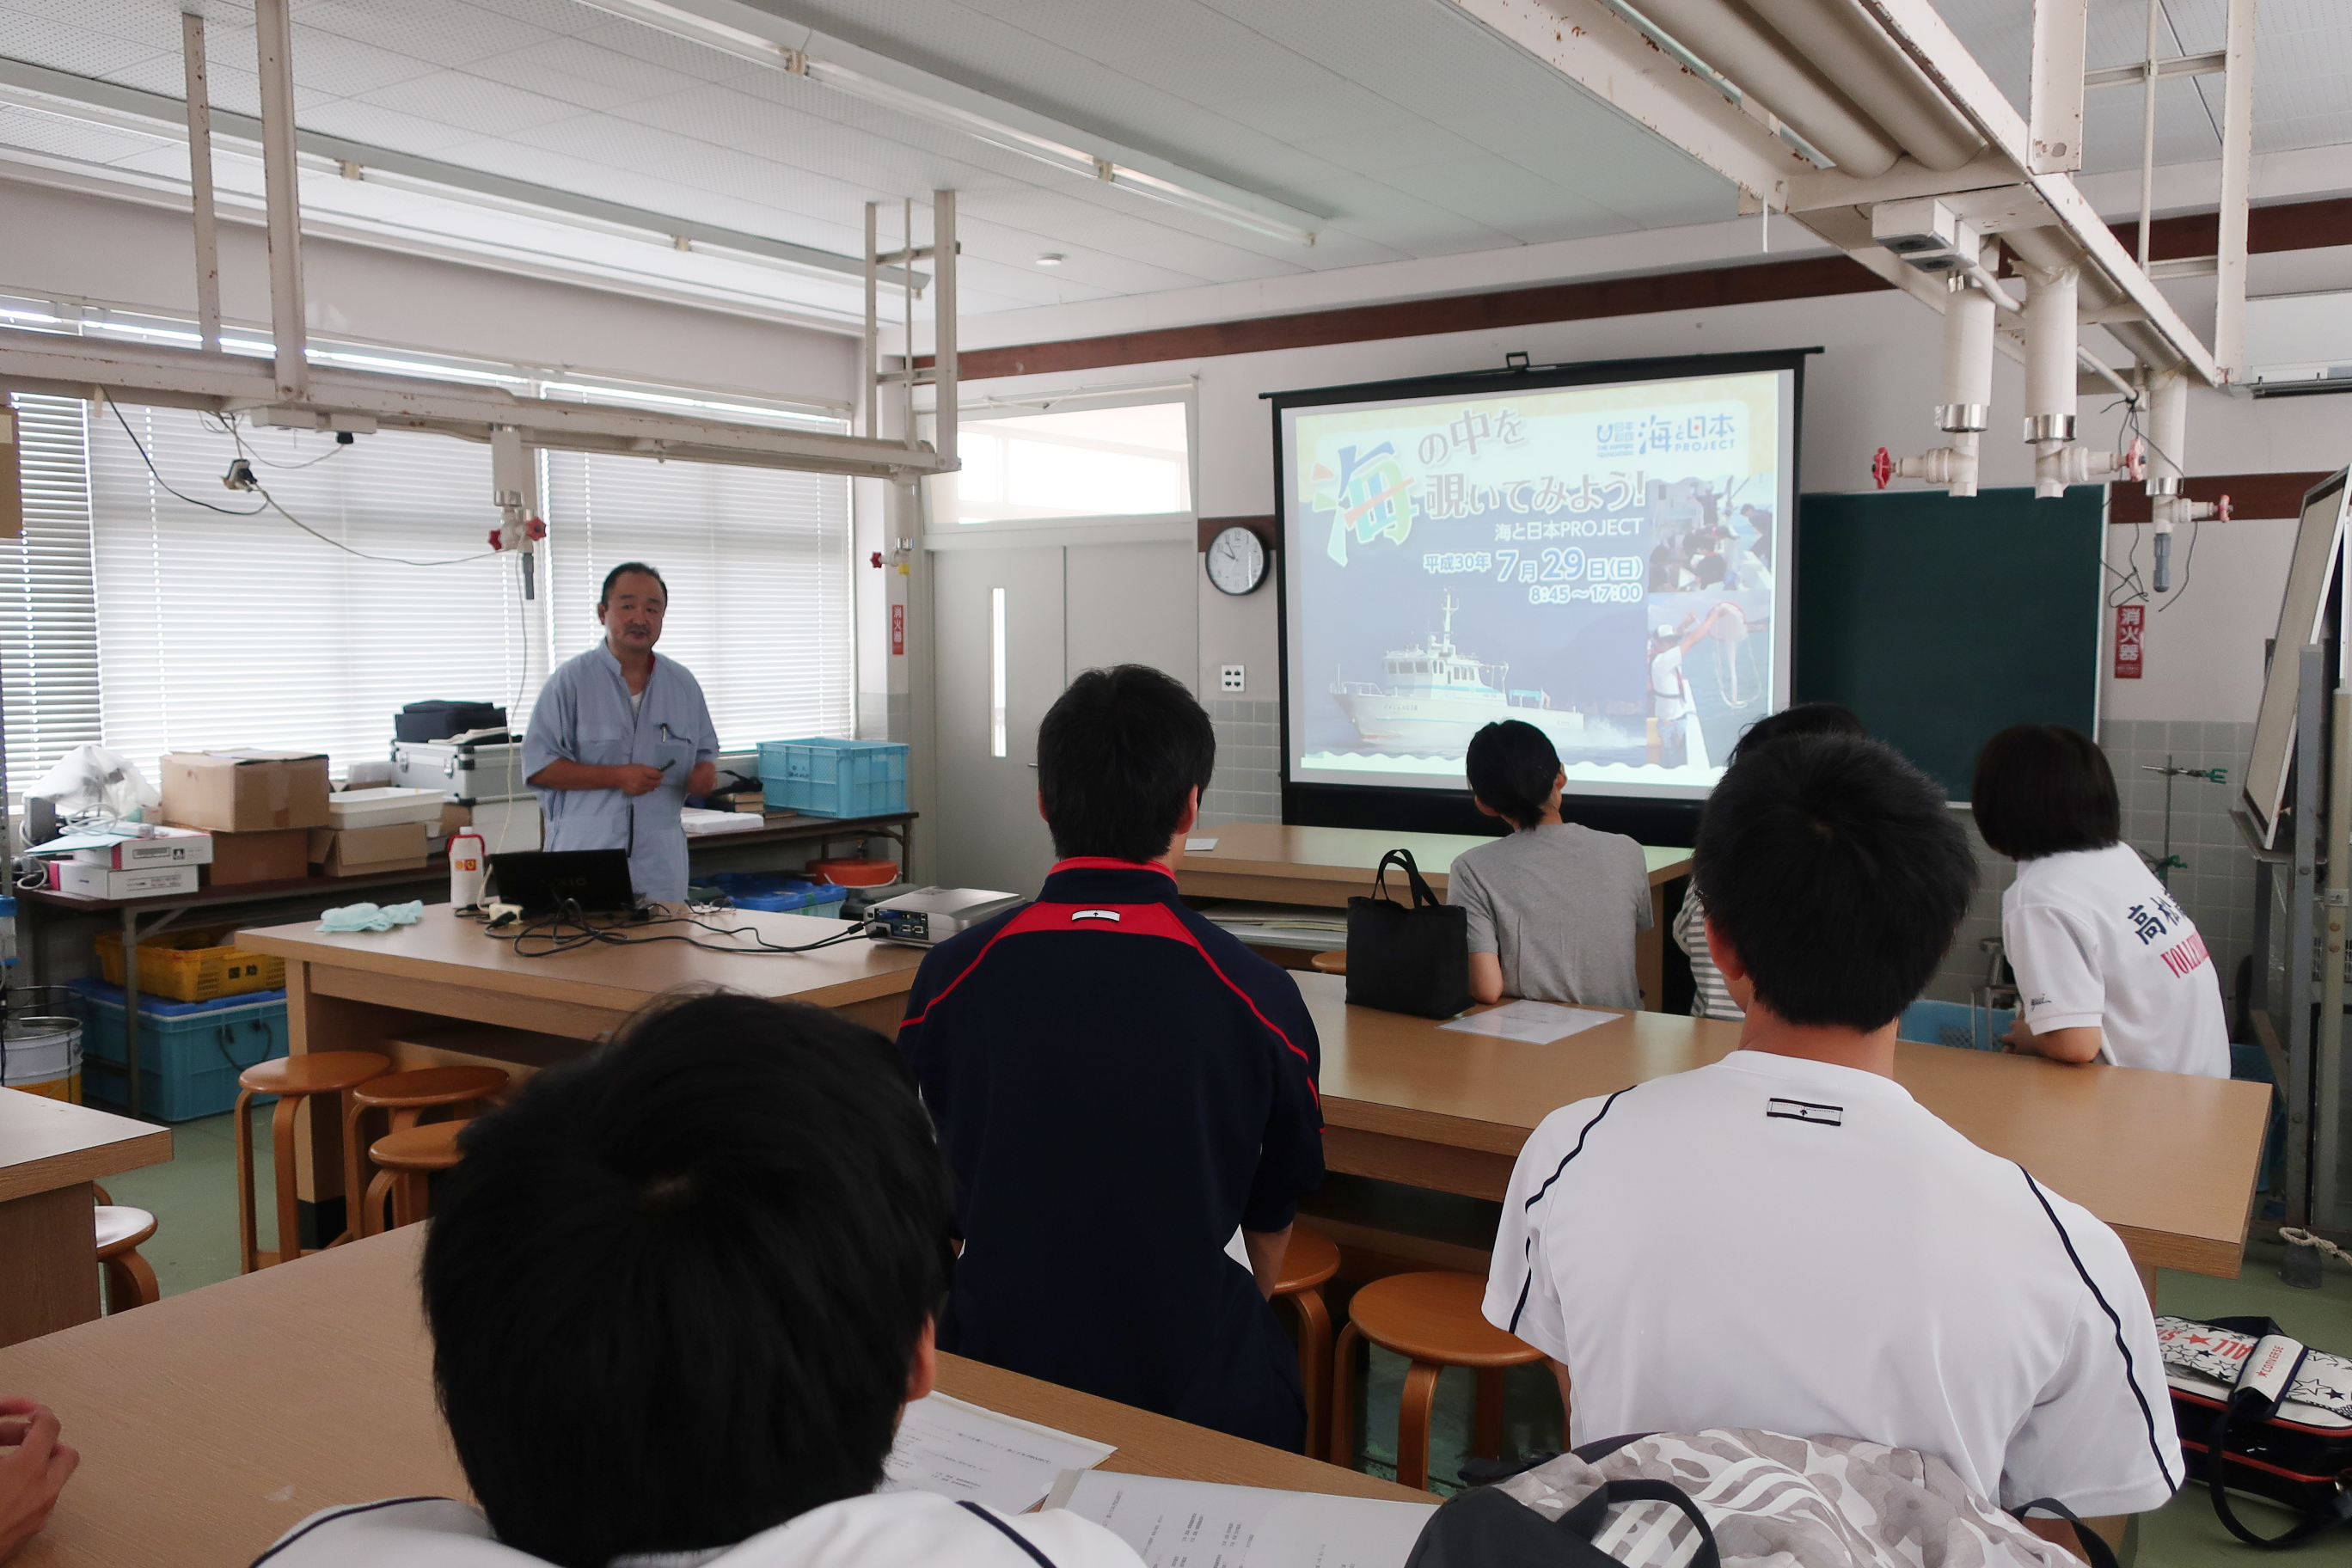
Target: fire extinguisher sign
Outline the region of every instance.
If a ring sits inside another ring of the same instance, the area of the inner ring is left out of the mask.
[[[905,642],[905,605],[895,604],[891,606],[890,651],[893,656],[903,656],[906,650]]]
[[[2114,653],[2114,677],[2118,679],[2137,679],[2141,678],[2144,667],[2145,603],[2116,605]]]

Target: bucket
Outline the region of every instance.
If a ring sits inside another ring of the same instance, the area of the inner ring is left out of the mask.
[[[896,883],[898,874],[898,863],[887,859],[845,858],[811,861],[804,868],[807,876],[838,886],[852,888],[877,887]]]
[[[49,1016],[29,1016],[9,1019],[0,1038],[0,1080],[5,1087],[77,1104],[82,1103],[81,1025],[76,1019]]]

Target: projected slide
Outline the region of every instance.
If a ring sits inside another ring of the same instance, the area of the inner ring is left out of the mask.
[[[1742,728],[1787,701],[1785,534],[1790,508],[1795,374],[1784,368],[1601,384],[1545,385],[1540,374],[1453,395],[1400,384],[1402,395],[1329,403],[1278,398],[1285,514],[1289,774],[1294,782],[1460,788],[1467,742],[1483,724],[1509,718],[1538,725],[1555,742],[1573,792],[1696,796],[1713,784]]]

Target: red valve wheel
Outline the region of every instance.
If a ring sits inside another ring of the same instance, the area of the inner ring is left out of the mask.
[[[534,541],[545,539],[548,534],[548,528],[543,520],[534,517],[526,524],[526,531],[529,537]]]
[[[2128,479],[2135,482],[2144,481],[2146,474],[2146,447],[2142,438],[2136,437],[2120,455],[2119,468]]]
[[[1882,446],[1875,453],[1872,460],[1870,469],[1877,489],[1885,489],[1894,474],[1895,465],[1888,449]]]
[[[870,561],[871,566],[878,569],[884,565],[882,552],[877,551],[871,552]]]
[[[2215,506],[2215,520],[2222,521],[2231,521],[2231,498],[2225,494],[2218,498]]]
[[[505,548],[502,537],[502,528],[493,527],[488,531],[488,542],[491,551],[498,551]]]

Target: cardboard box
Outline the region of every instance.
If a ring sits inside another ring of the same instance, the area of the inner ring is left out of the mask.
[[[445,839],[451,834],[470,826],[473,819],[473,808],[446,801],[442,805],[439,824],[434,835]]]
[[[213,838],[203,831],[165,826],[152,828],[153,837],[121,838],[110,846],[77,850],[72,858],[79,862],[122,870],[209,865],[213,858]]]
[[[211,830],[246,832],[326,826],[330,822],[328,762],[324,754],[251,750],[228,750],[197,753],[173,753],[162,763],[163,815],[167,821]]]
[[[309,835],[309,860],[327,877],[348,877],[406,869],[424,869],[427,859],[427,825],[420,821],[360,829],[315,828]]]
[[[74,860],[51,860],[51,886],[63,892],[110,900],[131,900],[194,892],[199,888],[199,868],[192,866],[120,870]]]
[[[258,832],[226,832],[213,835],[213,858],[204,875],[206,885],[215,887],[302,879],[309,874],[308,846],[309,829],[297,828]]]

